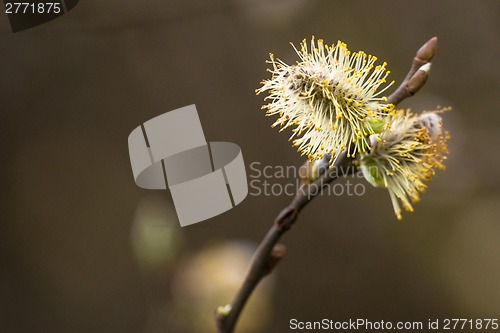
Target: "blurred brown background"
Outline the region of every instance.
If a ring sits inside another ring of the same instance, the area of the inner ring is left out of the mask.
[[[289,250],[272,281],[250,302],[259,304],[242,316],[252,320],[240,327],[248,332],[288,332],[288,320],[353,319],[426,321],[430,318],[500,318],[500,182],[499,133],[500,43],[500,1],[308,1],[304,0],[172,1],[85,0],[62,18],[14,35],[4,14],[0,20],[1,106],[0,157],[0,332],[121,332],[214,332],[210,318],[214,305],[227,303],[247,263],[249,253],[290,197],[249,196],[239,207],[205,222],[181,229],[173,213],[169,191],[153,192],[135,187],[129,162],[126,136],[139,124],[169,110],[196,103],[207,140],[236,142],[242,149],[247,167],[255,160],[265,165],[300,165],[303,161],[287,141],[288,135],[269,128],[272,120],[262,115],[262,96],[253,95],[261,79],[268,77],[265,61],[271,51],[289,63],[297,60],[289,44],[314,35],[329,43],[344,40],[351,50],[363,50],[389,63],[392,79],[400,82],[420,44],[437,34],[440,46],[426,87],[403,105],[416,111],[451,105],[454,111],[444,114],[445,124],[452,134],[446,172],[439,172],[413,213],[396,222],[387,192],[367,186],[363,197],[320,197],[306,208],[291,232],[283,240]]]

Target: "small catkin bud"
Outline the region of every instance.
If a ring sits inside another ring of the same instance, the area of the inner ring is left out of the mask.
[[[428,78],[428,74],[430,70],[431,64],[432,63],[426,63],[425,65],[421,66],[419,70],[415,73],[409,81],[407,85],[408,86],[408,90],[412,95],[419,91],[424,85],[426,82]]]
[[[418,50],[415,57],[424,62],[428,62],[433,58],[436,53],[438,44],[438,40],[437,37],[434,37],[429,40]]]

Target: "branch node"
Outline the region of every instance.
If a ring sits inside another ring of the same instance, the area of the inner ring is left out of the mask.
[[[265,275],[272,273],[278,264],[284,257],[286,254],[286,246],[283,244],[279,243],[275,245],[274,246],[269,256],[266,269]]]
[[[292,207],[288,206],[280,212],[278,216],[275,221],[276,224],[280,230],[284,231],[289,230],[296,218],[298,213],[297,209]]]

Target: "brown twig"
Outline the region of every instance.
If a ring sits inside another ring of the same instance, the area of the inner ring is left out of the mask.
[[[332,169],[327,170],[313,182],[302,186],[290,204],[281,211],[259,246],[253,258],[243,283],[231,304],[217,308],[215,316],[218,333],[232,333],[243,308],[257,285],[264,277],[271,273],[284,256],[286,251],[285,246],[277,243],[282,235],[289,230],[296,220],[300,211],[315,197],[321,193],[321,189],[341,176],[346,175],[346,170],[351,173],[355,170],[351,158],[347,158],[345,150],[336,159]],[[406,98],[415,94],[426,82],[430,66],[430,61],[433,57],[437,49],[437,37],[433,37],[418,50],[413,60],[412,65],[406,77],[401,84],[388,98],[388,102],[397,105]]]
[[[321,189],[333,181],[355,170],[354,166],[351,164],[352,159],[346,158],[346,151],[338,156],[332,169],[325,171],[317,180],[310,184],[306,184],[302,185],[292,202],[280,212],[255,253],[248,272],[242,286],[233,301],[229,306],[219,308],[216,312],[216,320],[219,333],[229,333],[233,332],[236,322],[246,302],[251,294],[262,278],[271,273],[285,254],[285,246],[277,243],[284,233],[289,230],[296,220],[299,212],[315,197],[321,193]]]
[[[417,52],[413,60],[409,71],[402,83],[387,99],[388,103],[396,105],[405,99],[415,94],[425,83],[428,77],[430,66],[430,62],[437,50],[438,41],[437,37],[433,37],[426,42]]]

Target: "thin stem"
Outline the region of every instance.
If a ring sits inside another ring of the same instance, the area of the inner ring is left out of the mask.
[[[260,281],[267,275],[271,273],[278,263],[285,255],[285,246],[277,243],[284,233],[289,230],[296,220],[299,212],[315,197],[321,193],[321,189],[333,181],[346,174],[355,170],[351,159],[346,158],[346,151],[337,157],[333,168],[323,173],[316,181],[311,184],[306,184],[302,185],[292,202],[279,213],[271,227],[260,244],[253,258],[248,272],[241,287],[230,306],[219,308],[216,313],[216,320],[219,333],[232,333],[240,314],[253,291]]]
[[[388,96],[387,101],[392,104],[397,105],[405,99],[415,94],[425,83],[428,77],[430,66],[426,68],[422,66],[429,64],[431,60],[434,56],[437,50],[437,46],[438,42],[437,37],[433,37],[426,42],[417,52],[413,60],[409,71],[405,78],[397,89],[392,94]]]

